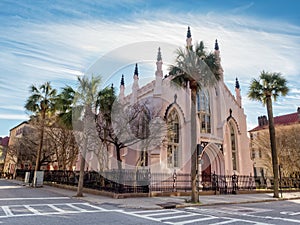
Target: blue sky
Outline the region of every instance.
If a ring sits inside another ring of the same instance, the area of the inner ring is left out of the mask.
[[[250,80],[258,76],[262,70],[274,72],[280,72],[287,78],[291,93],[286,98],[280,98],[274,106],[274,114],[278,115],[295,112],[300,103],[299,59],[300,45],[300,2],[295,0],[277,1],[243,1],[237,0],[219,1],[215,0],[181,1],[135,1],[131,0],[115,1],[95,1],[91,0],[71,1],[64,1],[0,0],[0,136],[9,135],[9,130],[29,117],[24,108],[25,101],[29,95],[28,87],[32,84],[39,85],[49,80],[57,88],[67,85],[75,85],[76,77],[83,74],[101,57],[117,48],[138,42],[151,41],[171,43],[176,46],[184,46],[187,26],[191,26],[193,42],[203,40],[208,50],[212,50],[216,37],[219,41],[226,84],[233,93],[235,77],[239,78],[242,90],[243,104],[247,115],[248,129],[256,125],[257,116],[266,114],[265,108],[259,103],[249,101],[246,96]],[[133,66],[128,65],[125,70],[127,83],[131,81]],[[112,74],[103,74],[105,79],[109,79]],[[147,71],[140,68],[141,77]],[[115,77],[121,77],[116,72]]]

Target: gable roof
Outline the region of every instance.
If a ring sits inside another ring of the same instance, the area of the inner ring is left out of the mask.
[[[274,122],[275,126],[278,125],[287,125],[296,123],[300,123],[300,116],[298,116],[298,112],[293,113],[280,116],[278,116],[274,117]],[[260,130],[267,129],[268,127],[268,125],[264,125],[262,126],[258,126],[249,131],[250,132],[258,131]]]

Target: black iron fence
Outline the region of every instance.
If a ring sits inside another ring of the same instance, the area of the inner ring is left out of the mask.
[[[109,171],[100,172],[90,171],[84,173],[84,187],[117,193],[129,193],[180,192],[187,192],[191,191],[191,178],[190,174],[179,173],[175,171],[172,173],[151,173],[150,170],[107,170]],[[234,194],[245,189],[249,191],[260,188],[268,188],[272,189],[273,182],[272,178],[235,175],[202,174],[197,177],[197,187],[200,192],[211,191],[222,194]],[[75,186],[78,184],[79,175],[79,171],[57,171],[44,171],[44,181]],[[280,181],[280,187],[284,189],[300,189],[300,177],[283,177]],[[16,176],[22,179],[25,177],[25,170],[17,170]],[[33,175],[33,171],[28,171],[32,173]]]

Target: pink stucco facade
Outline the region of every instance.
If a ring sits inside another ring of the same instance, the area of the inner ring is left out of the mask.
[[[190,173],[190,167],[191,149],[198,149],[199,153],[199,173],[230,175],[234,174],[245,175],[253,175],[253,163],[250,156],[249,143],[249,139],[247,135],[247,129],[246,116],[243,109],[238,80],[236,80],[235,94],[231,93],[225,83],[226,77],[223,72],[218,44],[216,44],[214,53],[220,68],[221,79],[217,82],[215,86],[208,88],[198,93],[196,110],[197,118],[196,117],[197,128],[196,132],[197,138],[197,146],[191,146],[190,136],[191,138],[191,97],[191,93],[187,83],[187,88],[180,88],[173,85],[171,76],[164,77],[162,69],[163,59],[163,49],[159,50],[156,65],[156,71],[153,71],[153,81],[139,88],[139,79],[138,74],[134,74],[132,82],[133,82],[131,93],[126,95],[124,91],[125,87],[124,83],[121,84],[119,96],[119,101],[128,106],[147,100],[148,104],[152,108],[159,108],[159,112],[157,116],[168,126],[168,117],[174,116],[172,127],[176,127],[176,137],[168,138],[168,134],[162,135],[161,143],[144,147],[140,144],[136,144],[123,149],[121,155],[123,168],[134,169],[144,166],[154,172],[162,172],[171,173],[175,170],[184,173]],[[113,146],[110,146],[105,156],[106,160],[105,165],[102,169],[110,169],[117,168],[116,155]],[[101,169],[95,155],[89,152],[87,159],[87,168],[95,170]],[[191,45],[191,37],[187,37],[187,45]],[[146,156],[142,155],[142,148],[147,152]],[[145,164],[141,163],[141,158],[147,159]]]

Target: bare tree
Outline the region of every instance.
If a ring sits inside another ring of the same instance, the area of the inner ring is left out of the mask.
[[[100,93],[99,103],[100,107],[97,117],[97,127],[98,135],[102,143],[103,143],[109,146],[114,146],[116,153],[118,168],[120,171],[122,167],[121,150],[127,147],[134,146],[142,150],[140,157],[136,165],[142,165],[145,160],[146,153],[149,146],[156,146],[160,144],[164,135],[163,131],[165,127],[163,122],[159,120],[162,103],[150,101],[146,99],[145,100],[141,100],[137,103],[133,105],[122,105],[115,96],[113,88],[107,88]]]
[[[72,130],[63,128],[58,124],[56,123],[50,127],[47,128],[45,133],[51,138],[52,145],[53,149],[55,152],[55,160],[57,161],[58,167],[61,170],[72,170],[72,166],[74,165],[78,155],[79,149]]]
[[[276,127],[276,145],[278,148],[278,160],[281,167],[282,176],[292,176],[296,172],[300,170],[300,153],[299,149],[300,143],[300,126],[295,125],[293,126],[280,126]],[[265,167],[270,174],[266,174],[272,176],[273,176],[272,169],[272,161],[271,148],[270,143],[269,134],[267,130],[261,132],[254,138],[253,143],[253,147],[254,151],[259,151],[263,162]]]

